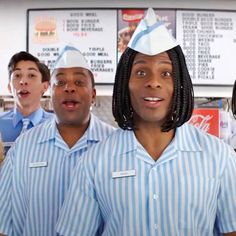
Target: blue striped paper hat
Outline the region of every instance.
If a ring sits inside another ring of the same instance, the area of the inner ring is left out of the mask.
[[[162,21],[157,21],[156,15],[153,9],[149,8],[146,15],[144,19],[141,20],[130,40],[128,46],[130,48],[146,55],[155,55],[173,48],[178,45],[178,44],[175,39],[171,34]]]
[[[70,45],[66,45],[68,46],[65,46],[63,50],[62,50],[55,63],[53,69],[62,68],[66,68],[79,67],[87,69],[92,72],[92,71],[87,62],[85,58],[80,51],[80,50]]]

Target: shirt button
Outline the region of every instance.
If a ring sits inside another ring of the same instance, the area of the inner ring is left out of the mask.
[[[154,224],[154,229],[156,230],[160,229],[159,228],[158,224]]]
[[[153,199],[155,199],[155,200],[159,198],[159,195],[157,194],[153,194]]]

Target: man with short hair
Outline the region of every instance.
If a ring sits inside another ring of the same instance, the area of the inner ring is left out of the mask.
[[[46,92],[49,86],[50,80],[50,71],[47,66],[39,61],[40,60],[27,52],[22,51],[13,55],[10,60],[8,65],[9,79],[8,88],[10,92],[13,96],[15,103],[15,107],[8,111],[1,114],[0,119],[0,129],[1,137],[4,143],[5,151],[9,149],[19,135],[23,132],[52,117],[54,114],[47,112],[42,108],[40,103],[42,95]]]
[[[7,235],[51,236],[56,235],[55,227],[60,209],[64,200],[65,195],[72,178],[72,173],[76,163],[84,152],[89,148],[108,136],[115,128],[101,121],[95,116],[90,111],[91,106],[95,103],[96,93],[93,74],[85,59],[79,50],[70,46],[66,46],[58,58],[51,77],[51,98],[53,107],[55,114],[55,118],[36,127],[21,135],[14,145],[9,151],[1,171],[0,182],[0,232]]]

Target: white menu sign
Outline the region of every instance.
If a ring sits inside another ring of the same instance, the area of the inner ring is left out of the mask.
[[[80,50],[86,58],[94,73],[96,84],[109,84],[114,82],[114,79],[117,62],[117,10],[79,9],[71,10],[67,9],[51,10],[42,10],[28,9],[28,17],[27,48],[29,52],[36,56],[47,65],[51,69],[57,57],[64,46],[68,44],[74,46]]]
[[[177,10],[176,18],[176,37],[182,48],[185,54],[188,67],[194,85],[233,85],[236,78],[236,62],[235,58],[236,52],[236,12],[207,11]]]

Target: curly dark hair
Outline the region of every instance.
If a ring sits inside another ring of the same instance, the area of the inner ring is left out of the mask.
[[[194,105],[194,95],[192,82],[188,71],[184,55],[180,46],[175,47],[166,51],[172,61],[174,82],[174,90],[172,102],[172,106],[169,113],[168,113],[165,121],[162,126],[162,131],[167,132],[178,127],[182,125],[189,120],[192,114],[193,109]],[[135,57],[138,52],[130,48],[126,48],[119,61],[117,68],[113,90],[112,109],[113,115],[119,127],[125,130],[133,130],[134,126],[133,115],[132,116],[133,111],[131,103],[129,90],[128,86],[132,68],[132,65]]]

